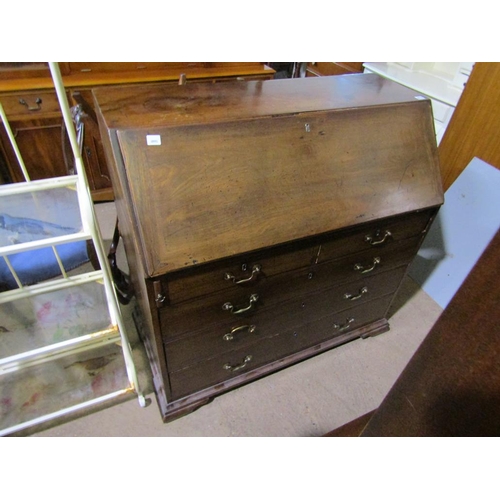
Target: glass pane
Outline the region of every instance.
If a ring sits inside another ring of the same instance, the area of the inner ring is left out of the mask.
[[[106,329],[110,326],[110,320],[104,286],[96,281],[74,287],[23,299],[0,305],[0,359],[74,338]]]
[[[71,406],[82,403],[107,394],[127,388],[129,384],[120,347],[113,345],[103,346],[72,357],[66,357],[19,371],[6,374],[0,380],[0,429],[5,429]]]
[[[82,230],[82,224],[76,190],[64,187],[29,193],[0,196],[0,246],[5,246],[59,236],[77,233]]]

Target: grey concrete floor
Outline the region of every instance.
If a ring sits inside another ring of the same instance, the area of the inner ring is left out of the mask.
[[[442,308],[410,278],[405,279],[391,310],[390,331],[376,337],[356,340],[217,397],[209,404],[186,416],[167,424],[163,423],[152,391],[148,371],[141,371],[141,378],[152,404],[145,408],[140,407],[136,398],[34,434],[41,437],[64,436],[125,437],[132,436],[155,437],[303,437],[320,436],[375,408],[379,405],[441,313]],[[97,213],[104,239],[111,236],[115,218],[114,203],[97,205]],[[123,308],[125,318],[130,317],[130,305]],[[136,334],[132,331],[130,335],[134,338]]]

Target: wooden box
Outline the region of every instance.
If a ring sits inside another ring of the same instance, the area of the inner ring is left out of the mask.
[[[443,198],[430,101],[401,86],[372,74],[251,82],[232,82],[209,85],[123,87],[95,89],[94,96],[101,133],[111,171],[120,225],[140,311],[140,331],[150,357],[158,402],[165,422],[192,410],[220,393],[355,338],[376,334],[388,330],[387,310]]]

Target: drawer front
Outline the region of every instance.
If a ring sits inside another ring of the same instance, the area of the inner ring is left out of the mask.
[[[259,342],[207,359],[187,368],[169,374],[172,396],[174,400],[211,386],[225,381],[279,359],[332,338],[341,336],[357,328],[382,318],[390,304],[393,295],[389,295],[351,309],[327,316],[310,323],[285,331],[281,334],[266,338]]]
[[[194,269],[171,275],[162,284],[169,303],[174,304],[220,291],[249,288],[269,278],[282,273],[304,268],[372,248],[391,247],[395,242],[421,234],[427,226],[431,214],[430,210],[407,215],[389,218],[352,229],[336,232],[326,237],[317,238],[312,242],[295,243],[263,252],[257,252],[212,265],[206,270]]]
[[[159,311],[163,337],[171,338],[205,329],[211,324],[226,325],[234,321],[235,316],[246,318],[260,317],[267,310],[273,310],[281,303],[292,300],[302,300],[306,295],[347,282],[358,280],[363,277],[370,277],[385,271],[399,267],[409,263],[414,255],[420,241],[420,236],[396,242],[387,247],[371,249],[333,261],[289,273],[284,273],[260,282],[249,289],[243,290],[239,289],[226,291],[176,305],[165,305]]]
[[[216,324],[196,334],[169,342],[164,338],[169,371],[176,371],[198,362],[203,359],[210,358],[270,338],[301,325],[307,324],[319,318],[363,304],[396,291],[407,267],[400,268],[352,282],[318,293],[306,296],[298,300],[293,300],[259,312],[255,317],[243,319],[236,318],[227,324]]]
[[[396,246],[400,241],[420,235],[425,231],[433,211],[427,210],[425,211],[379,220],[374,223],[367,224],[342,234],[322,244],[319,253],[318,261],[322,262],[338,258],[345,255],[362,251],[371,248],[391,248]]]
[[[313,263],[318,252],[320,245],[314,245],[303,248],[297,248],[297,245],[289,245],[285,248],[264,252],[248,254],[247,256],[229,260],[210,266],[209,270],[191,270],[177,275],[171,276],[163,282],[169,303],[173,304],[225,290],[244,290],[252,287],[271,277],[286,272],[306,267]]]
[[[9,121],[14,120],[57,116],[61,115],[59,103],[55,92],[45,91],[25,92],[1,96],[1,101]]]
[[[390,305],[394,295],[390,294],[362,304],[360,304],[342,311],[338,311],[332,314],[315,320],[305,324],[288,329],[285,333],[276,337],[275,341],[278,357],[278,359],[295,353],[318,344],[319,343],[351,332],[361,327],[385,317],[386,312]]]

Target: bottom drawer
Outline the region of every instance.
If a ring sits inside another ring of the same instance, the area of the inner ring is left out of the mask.
[[[392,299],[393,293],[383,297],[317,320],[247,346],[203,361],[190,367],[170,374],[170,382],[173,400],[175,400],[216,384],[230,379],[234,376],[247,372],[271,362],[293,354],[326,340],[346,333],[383,318]]]

